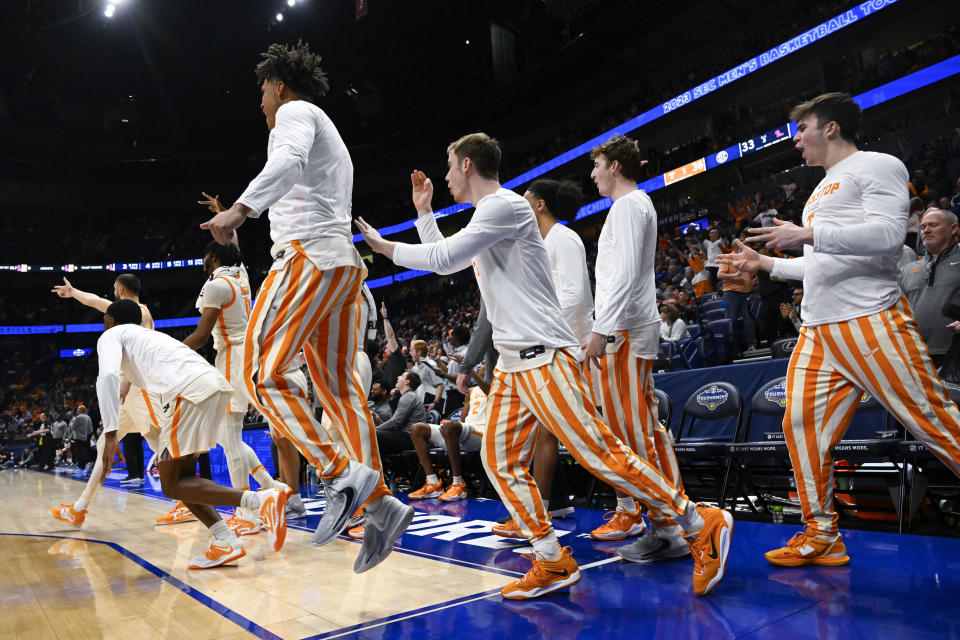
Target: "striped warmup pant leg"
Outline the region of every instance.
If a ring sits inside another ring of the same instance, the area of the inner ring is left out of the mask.
[[[560,440],[581,466],[615,488],[634,497],[655,511],[672,516],[682,516],[688,504],[684,494],[673,485],[652,465],[638,456],[613,435],[592,404],[587,382],[580,364],[565,350],[559,349],[551,362],[535,369],[512,373],[496,370],[487,404],[487,424],[482,443],[482,459],[488,475],[514,520],[528,539],[535,540],[550,534],[552,527],[535,482],[529,472],[529,464],[534,448],[536,426],[540,423]]]
[[[954,472],[960,476],[960,413],[941,383],[904,298],[883,312],[842,322],[803,328],[789,364],[787,378],[787,405],[783,423],[783,430],[793,466],[805,524],[811,532],[834,534],[837,529],[837,514],[833,508],[833,461],[831,450],[842,438],[865,391],[876,398],[889,412]]]
[[[354,366],[359,336],[359,298],[365,270],[350,265],[319,271],[301,251],[296,251],[282,266],[271,271],[262,285],[250,318],[245,339],[244,374],[251,397],[274,430],[292,441],[323,477],[335,477],[344,471],[351,456],[379,471],[380,467],[374,423],[367,407],[366,393],[356,375]],[[346,452],[315,419],[307,394],[306,379],[293,362],[301,348],[305,354],[315,393],[350,451]],[[374,500],[389,493],[382,480],[369,499]]]

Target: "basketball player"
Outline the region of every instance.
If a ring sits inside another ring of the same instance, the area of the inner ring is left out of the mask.
[[[432,183],[426,179],[413,200],[418,213],[417,227],[424,244],[410,245],[385,240],[359,217],[356,223],[371,248],[402,266],[450,274],[473,264],[500,357],[487,403],[487,424],[482,445],[484,465],[498,493],[534,549],[532,568],[525,576],[503,588],[502,595],[509,599],[532,599],[579,582],[580,571],[568,548],[561,548],[535,482],[528,471],[538,421],[551,431],[585,469],[661,512],[669,513],[692,539],[695,563],[693,583],[698,595],[711,591],[723,576],[733,522],[729,512],[692,503],[653,466],[637,456],[613,436],[594,408],[579,358],[577,339],[564,321],[551,278],[547,254],[529,202],[499,184],[500,145],[485,134],[475,132],[449,145],[447,183],[456,203],[475,203],[476,209],[467,227],[447,239],[441,235],[431,211]]]
[[[353,168],[349,153],[331,119],[311,101],[327,92],[329,84],[316,56],[302,42],[293,47],[271,45],[256,70],[262,93],[261,105],[270,131],[267,164],[232,207],[200,226],[211,231],[216,241],[227,242],[247,217],[257,218],[269,207],[274,262],[258,294],[244,340],[244,374],[250,397],[275,431],[292,441],[317,469],[326,491],[326,510],[311,540],[318,546],[331,542],[345,528],[356,509],[366,502],[366,534],[354,568],[359,574],[384,560],[413,517],[413,509],[394,498],[383,482],[373,421],[367,406],[366,394],[354,371],[359,333],[360,290],[367,271],[352,241],[350,222]],[[302,348],[306,357],[316,393],[340,433],[348,433],[365,465],[354,461],[314,417],[307,397],[306,380],[292,362]]]
[[[161,412],[159,396],[131,385],[129,380],[124,379],[121,384],[120,395],[122,402],[118,418],[118,436],[121,440],[126,434],[137,432],[142,434],[154,452],[158,451]],[[107,473],[102,465],[104,438],[97,439],[97,456],[92,472],[80,497],[73,504],[64,504],[49,510],[50,515],[64,523],[79,527],[84,523],[88,506],[105,480]],[[141,311],[141,326],[153,330],[153,319],[147,307],[139,301],[140,280],[132,274],[123,274],[114,279],[114,295],[117,300],[130,300],[137,304]],[[73,298],[85,305],[103,312],[110,306],[111,302],[94,294],[76,289],[64,276],[64,284],[56,286],[51,290],[62,298]],[[195,519],[186,507],[178,504],[170,513],[158,519],[157,524],[168,524],[191,521]]]
[[[955,473],[960,473],[960,414],[939,379],[897,281],[899,252],[905,236],[909,202],[907,169],[899,159],[883,153],[859,151],[856,144],[863,112],[847,94],[827,93],[795,107],[790,117],[799,126],[794,141],[807,165],[824,167],[826,174],[805,204],[801,226],[775,219],[775,226],[753,230],[753,240],[778,251],[803,246],[804,257],[788,260],[760,254],[737,241],[738,252],[717,259],[747,273],[765,270],[782,280],[803,280],[802,328],[787,369],[787,405],[782,427],[792,463],[806,530],[797,533],[785,547],[764,554],[769,561],[778,566],[843,565],[849,562],[833,506],[833,447],[843,436],[864,392],[871,395]]]
[[[274,481],[267,472],[254,452],[242,439],[243,419],[248,405],[246,385],[243,381],[243,342],[250,310],[250,284],[235,237],[234,241],[223,245],[211,240],[204,253],[204,271],[208,278],[201,291],[196,305],[201,314],[197,328],[184,339],[184,344],[195,350],[206,344],[212,334],[217,355],[215,362],[217,369],[227,380],[234,390],[219,430],[218,443],[223,447],[232,486],[241,490],[249,489],[248,477],[253,476],[260,486],[267,489],[274,488]],[[226,523],[240,536],[260,533],[260,524],[256,511],[240,508]]]
[[[586,359],[600,361],[596,392],[605,418],[614,434],[642,458],[658,469],[675,487],[683,488],[670,437],[658,420],[653,377],[653,363],[659,348],[659,317],[656,296],[655,271],[657,216],[649,196],[636,186],[643,166],[637,142],[619,134],[591,151],[594,166],[591,175],[601,195],[612,198],[613,202],[599,237],[596,264],[595,320],[590,336],[583,345]],[[623,558],[640,562],[684,556],[689,552],[679,529],[667,514],[652,512],[651,517],[651,534],[620,550]],[[606,523],[591,533],[594,539],[621,539],[642,533],[645,529],[638,504],[623,492],[619,492],[617,509]]]
[[[285,541],[286,527],[284,508],[290,490],[285,487],[254,492],[228,488],[196,475],[196,456],[215,446],[221,423],[233,390],[225,378],[196,352],[168,335],[138,326],[141,320],[140,307],[131,300],[121,300],[109,305],[104,317],[104,331],[97,343],[99,366],[97,393],[104,426],[103,440],[105,444],[101,461],[108,472],[116,446],[117,416],[120,406],[120,370],[141,388],[146,388],[160,395],[165,415],[158,454],[162,489],[165,495],[183,502],[210,531],[211,539],[204,554],[190,561],[188,569],[206,569],[233,562],[246,554],[236,535],[223,520],[213,505],[223,505],[256,509],[268,532],[274,551],[279,551]]]

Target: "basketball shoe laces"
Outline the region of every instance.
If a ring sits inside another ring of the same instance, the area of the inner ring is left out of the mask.
[[[545,584],[549,579],[545,569],[543,568],[540,560],[535,553],[533,554],[520,554],[532,562],[532,567],[519,582],[523,586],[534,584]]]

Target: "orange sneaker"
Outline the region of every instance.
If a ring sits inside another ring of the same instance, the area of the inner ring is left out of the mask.
[[[533,565],[526,575],[516,581],[505,586],[501,591],[502,596],[507,599],[532,599],[572,585],[579,581],[581,576],[577,563],[572,557],[569,547],[563,547],[560,559],[556,561],[547,561],[536,554],[523,556],[531,560]]]
[[[365,528],[361,525],[352,528],[347,531],[347,535],[352,539],[358,540],[362,540],[364,537],[364,532]]]
[[[258,514],[255,511],[252,516],[245,514],[238,507],[233,516],[226,520],[226,524],[239,536],[245,536],[259,534],[261,528]]]
[[[504,523],[494,525],[491,529],[492,533],[502,537],[514,539],[524,539],[524,536],[515,521],[511,518]]]
[[[446,491],[441,494],[438,498],[440,502],[453,502],[465,499],[467,498],[466,488],[465,483],[459,482],[455,482],[448,487]]]
[[[62,505],[58,508],[51,508],[47,511],[52,517],[64,523],[78,528],[82,526],[87,512],[86,510],[79,511],[75,511],[72,505]]]
[[[697,508],[705,523],[703,527],[688,543],[694,560],[693,583],[694,590],[697,595],[706,595],[723,579],[733,528],[733,518],[728,511],[698,503]]]
[[[408,494],[408,498],[412,500],[432,499],[441,496],[444,492],[442,482],[432,483],[428,482],[418,490]]]
[[[155,522],[156,525],[169,525],[182,523],[197,520],[194,515],[182,502],[178,501],[169,513],[156,519]]]
[[[819,535],[811,535],[806,531],[801,531],[794,535],[785,547],[765,553],[765,558],[774,565],[786,567],[794,567],[807,565],[840,566],[848,564],[850,560],[841,537],[838,533],[833,541]]]
[[[234,561],[244,556],[246,551],[238,539],[234,538],[232,542],[218,540],[211,536],[209,544],[203,555],[191,559],[188,565],[188,569],[207,569],[220,566]]]
[[[640,535],[647,529],[639,508],[635,513],[631,513],[618,507],[618,509],[604,514],[604,524],[591,531],[590,536],[596,540],[619,540]]]

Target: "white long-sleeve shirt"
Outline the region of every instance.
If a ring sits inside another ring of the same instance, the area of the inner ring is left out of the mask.
[[[654,265],[657,236],[656,212],[648,195],[641,189],[615,200],[599,236],[596,266],[596,296],[593,332],[608,336],[619,330],[630,330],[658,324],[660,320],[657,309]]]
[[[563,316],[579,341],[583,344],[589,339],[593,324],[593,315],[594,307],[584,245],[578,234],[564,225],[554,224],[543,239],[550,265],[552,278]]]
[[[781,279],[803,280],[804,295],[800,312],[805,327],[844,321],[877,313],[894,305],[900,297],[898,261],[905,234],[909,208],[908,171],[900,160],[891,155],[874,152],[858,151],[831,167],[807,201],[803,211],[803,225],[814,227],[814,244],[804,246],[804,257],[793,259],[775,258],[771,275]]]
[[[212,373],[216,375],[219,387],[225,391],[232,391],[231,386],[219,372],[198,354],[181,342],[168,335],[136,325],[124,324],[107,329],[98,340],[97,347],[99,371],[96,385],[104,431],[114,431],[118,429],[120,375],[121,370],[132,384],[153,393],[158,393],[163,403],[169,402],[201,375]]]
[[[308,246],[306,253],[320,269],[359,263],[352,241],[351,222],[353,167],[347,148],[330,118],[318,107],[306,101],[296,100],[280,106],[268,140],[268,160],[261,172],[249,185],[237,201],[253,210],[248,217],[257,218],[265,209],[270,208],[271,239],[279,246],[323,238],[321,258],[317,260]]]
[[[493,342],[501,354],[497,368],[505,372],[515,372],[539,367],[551,361],[557,347],[572,347],[577,357],[582,357],[576,337],[563,318],[553,283],[547,253],[532,209],[524,198],[502,187],[495,193],[481,198],[468,225],[450,238],[443,238],[433,216],[422,216],[416,223],[423,245],[396,244],[394,263],[409,268],[431,270],[441,274],[455,273],[473,264],[481,293],[493,331]],[[543,352],[523,359],[519,352],[537,346],[545,347]]]

